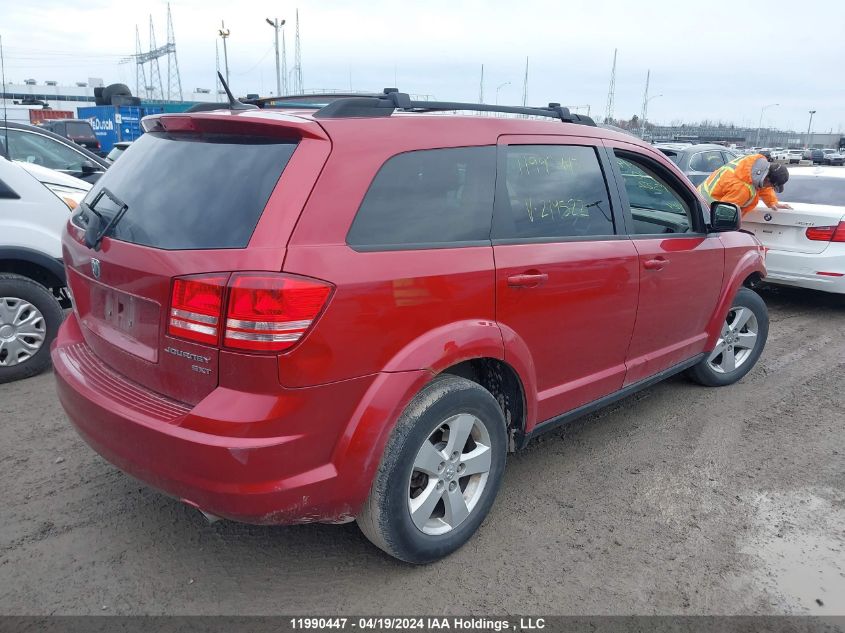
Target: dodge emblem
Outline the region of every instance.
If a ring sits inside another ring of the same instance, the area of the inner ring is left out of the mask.
[[[91,261],[92,275],[93,273],[94,278],[99,279],[101,274],[101,264],[99,260],[95,258],[92,258]]]
[[[771,213],[766,213],[764,216],[764,220],[768,222],[772,220],[772,216],[773,217]]]

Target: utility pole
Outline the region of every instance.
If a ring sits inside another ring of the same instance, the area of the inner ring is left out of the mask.
[[[605,119],[605,123],[611,123],[613,115],[615,95],[616,66],[618,49],[614,49],[613,63],[608,94]]]
[[[224,63],[226,82],[228,86],[229,83],[229,71],[227,49],[227,40],[230,35],[230,30],[225,28],[224,21],[221,20],[221,27],[218,31],[218,35],[222,38],[223,42],[224,54]]]
[[[481,74],[479,92],[479,103],[484,103],[484,64],[481,64]]]
[[[280,21],[276,18],[272,20],[266,17],[266,22],[272,27],[274,28],[275,42],[275,54],[276,74],[277,96],[282,96],[280,61],[279,42],[279,33],[280,29],[285,23],[284,19]]]
[[[807,135],[807,140],[806,149],[810,149],[811,145],[811,131],[813,116],[816,112],[815,110],[810,110],[809,112],[810,118],[809,116],[809,121]]]

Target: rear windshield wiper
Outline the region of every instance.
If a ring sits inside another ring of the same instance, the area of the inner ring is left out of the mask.
[[[90,204],[82,203],[83,217],[86,225],[84,242],[90,248],[98,252],[103,238],[115,227],[128,209],[128,205],[103,186]],[[106,222],[104,215],[95,208],[105,195],[113,203],[118,207],[117,212]]]

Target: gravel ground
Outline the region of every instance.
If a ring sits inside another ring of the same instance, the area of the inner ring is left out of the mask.
[[[769,343],[757,368],[736,386],[706,390],[677,377],[534,442],[524,451],[509,458],[500,497],[474,540],[449,559],[421,568],[392,561],[368,543],[353,524],[341,526],[253,527],[224,521],[209,525],[199,513],[142,485],[98,457],[72,430],[57,402],[50,373],[0,387],[0,476],[2,487],[0,525],[0,614],[329,614],[333,613],[520,614],[845,614],[845,298],[800,291],[764,291],[772,319]]]

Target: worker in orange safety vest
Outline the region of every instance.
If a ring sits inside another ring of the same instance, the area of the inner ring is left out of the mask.
[[[733,203],[740,207],[743,216],[757,206],[761,198],[770,209],[791,209],[790,205],[779,202],[775,192],[782,193],[784,184],[789,180],[789,172],[784,165],[769,162],[762,154],[755,154],[735,159],[713,172],[698,188],[710,204],[714,201]]]

